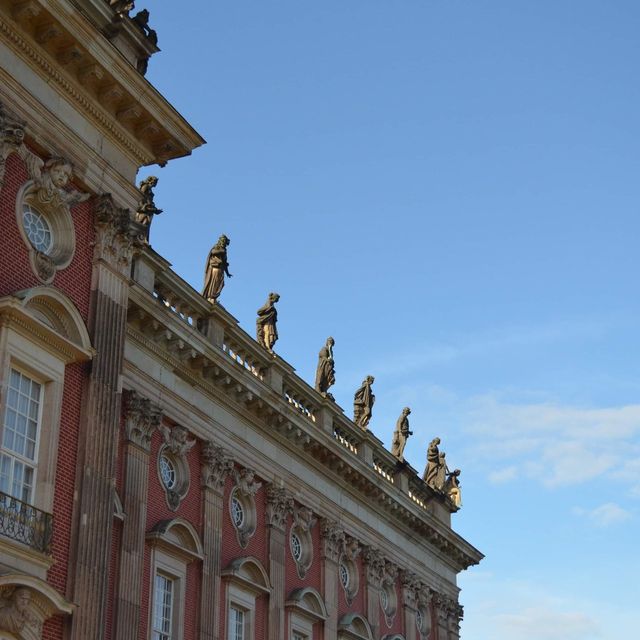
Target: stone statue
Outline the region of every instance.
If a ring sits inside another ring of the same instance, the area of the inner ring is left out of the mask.
[[[38,203],[55,207],[63,207],[68,208],[85,201],[89,198],[90,194],[66,189],[73,174],[73,168],[70,162],[63,158],[55,157],[43,162],[34,156],[27,164],[30,173],[37,187],[36,198]]]
[[[324,396],[332,400],[334,399],[332,394],[328,393],[328,389],[335,383],[335,368],[333,354],[333,347],[335,343],[333,338],[329,337],[319,353],[319,358],[316,372],[315,389]]]
[[[431,442],[428,447],[427,454],[427,465],[423,475],[423,479],[431,488],[438,489],[437,484],[440,473],[440,466],[441,462],[440,453],[438,447],[440,443],[440,438],[436,437]]]
[[[268,296],[267,302],[262,307],[257,310],[256,329],[258,343],[270,352],[269,353],[273,354],[273,347],[278,338],[277,325],[277,311],[274,304],[280,300],[279,294],[271,292]]]
[[[202,294],[209,302],[214,303],[216,302],[224,286],[224,276],[232,277],[228,270],[227,250],[230,240],[225,235],[221,235],[217,242],[212,248],[209,253],[205,270],[205,279],[204,288]]]
[[[409,428],[409,423],[408,416],[411,412],[410,407],[405,407],[397,421],[395,430],[393,436],[391,452],[399,461],[404,461],[403,453],[408,439],[413,433]]]
[[[129,12],[135,8],[135,2],[131,0],[109,0],[109,3],[113,8],[118,15],[122,17],[128,16]]]
[[[367,376],[360,387],[356,392],[354,396],[354,422],[363,429],[367,429],[370,420],[372,416],[372,408],[375,401],[375,396],[372,392],[371,387],[374,381],[374,376]]]
[[[158,40],[156,31],[149,27],[149,22],[150,14],[147,9],[143,9],[136,14],[132,17],[132,21],[140,28],[147,38],[152,45],[157,46],[157,42]]]
[[[30,589],[26,587],[16,587],[8,598],[0,600],[0,631],[4,631],[13,634],[17,637],[22,637],[22,633],[26,627],[32,627],[34,631],[38,630],[39,624],[37,620],[30,610],[31,600],[32,598]]]
[[[157,208],[154,201],[154,194],[153,189],[157,186],[158,178],[154,176],[150,176],[142,181],[139,186],[140,198],[136,212],[136,222],[144,228],[144,237],[148,242],[150,226],[154,215],[162,214],[162,210]]]
[[[458,509],[462,504],[461,499],[461,491],[458,479],[461,473],[460,469],[455,469],[454,471],[448,473],[444,486],[444,492]]]

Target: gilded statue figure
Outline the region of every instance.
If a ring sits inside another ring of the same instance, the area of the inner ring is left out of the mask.
[[[232,277],[228,270],[227,250],[230,240],[225,235],[221,235],[217,242],[212,248],[209,253],[205,269],[205,281],[202,294],[210,303],[216,303],[224,286],[224,276]]]
[[[458,509],[462,504],[461,499],[461,491],[459,481],[458,479],[461,473],[460,469],[456,469],[452,472],[448,473],[445,483],[444,488],[445,493]]]
[[[26,587],[17,587],[11,594],[9,598],[0,601],[0,631],[4,631],[20,637],[25,627],[33,627],[34,629],[38,627],[38,623],[30,610],[31,600],[32,598],[30,589]]]
[[[257,310],[256,328],[257,334],[257,340],[259,344],[269,351],[273,355],[273,347],[278,338],[277,325],[277,311],[274,304],[280,300],[279,294],[271,292],[268,296],[267,302],[262,307]]]
[[[423,479],[429,487],[436,488],[439,475],[440,465],[440,453],[438,447],[440,443],[440,438],[436,437],[429,444],[427,452],[427,465],[423,475]]]
[[[374,381],[374,376],[367,376],[359,389],[355,392],[354,399],[354,422],[363,429],[366,430],[372,416],[372,408],[375,401],[375,396],[372,392],[372,385]]]
[[[399,461],[404,461],[403,453],[408,439],[413,433],[409,428],[409,423],[408,416],[411,412],[410,407],[405,407],[397,421],[395,430],[393,436],[391,452]]]
[[[320,351],[316,373],[315,384],[315,389],[324,396],[333,400],[332,394],[328,393],[328,389],[335,383],[335,369],[333,353],[333,349],[335,342],[333,338],[329,337]]]

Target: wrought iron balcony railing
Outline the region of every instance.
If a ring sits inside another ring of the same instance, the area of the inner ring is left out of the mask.
[[[17,541],[46,554],[50,554],[53,528],[53,516],[7,494],[0,492],[0,535]]]

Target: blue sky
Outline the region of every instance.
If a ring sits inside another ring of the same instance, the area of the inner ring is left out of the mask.
[[[318,351],[329,334],[336,338],[337,383],[333,390],[339,404],[350,412],[353,392],[366,374],[376,375],[373,431],[387,443],[402,407],[409,404],[414,434],[405,455],[421,473],[428,441],[439,434],[450,465],[462,468],[463,506],[453,526],[488,556],[482,564],[461,575],[465,638],[476,640],[610,640],[635,637],[639,628],[640,432],[638,203],[640,187],[640,5],[636,1],[288,0],[199,0],[179,7],[169,2],[148,3],[162,51],[151,60],[148,76],[209,142],[192,156],[149,171],[160,176],[156,200],[165,212],[153,221],[151,243],[198,289],[207,252],[221,232],[229,236],[232,275],[220,299],[249,332],[269,290],[281,293],[278,352],[312,384]]]

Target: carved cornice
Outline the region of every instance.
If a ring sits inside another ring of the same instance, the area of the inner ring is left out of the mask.
[[[278,487],[273,484],[268,484],[266,488],[266,521],[268,526],[284,530],[286,523],[287,515],[293,511],[293,496],[289,491],[281,487]]]
[[[159,426],[162,420],[162,413],[160,409],[152,404],[151,401],[139,395],[136,391],[129,390],[125,392],[125,434],[128,441],[149,452],[152,435]]]
[[[334,562],[338,562],[340,555],[344,552],[346,536],[344,531],[336,521],[324,518],[320,522],[320,528],[323,554],[325,558]]]
[[[226,353],[192,328],[197,324],[196,318],[205,317],[206,304],[183,283],[185,290],[172,288],[171,304],[180,309],[183,317],[138,287],[132,287],[129,298],[130,306],[128,336],[145,351],[153,353],[163,364],[193,386],[258,427],[263,427],[278,442],[285,440],[298,449],[301,455],[323,465],[327,473],[339,476],[368,504],[381,513],[388,513],[389,520],[410,531],[409,535],[419,538],[442,553],[456,571],[478,563],[483,556],[445,524],[436,519],[429,504],[421,505],[393,484],[381,482],[379,474],[328,434],[292,408],[284,396],[280,396],[269,388],[269,373],[259,376],[242,366]],[[442,500],[424,486],[425,502]],[[261,349],[255,344],[255,361],[261,363]],[[226,340],[228,321],[222,309]],[[236,340],[237,329],[232,329],[229,340]],[[163,277],[167,284],[172,277],[178,283],[177,276]],[[209,310],[209,315],[218,313],[217,309]],[[248,338],[246,350],[251,346]],[[247,357],[254,358],[253,351]],[[416,482],[423,484],[417,477]]]
[[[210,441],[205,443],[202,449],[202,483],[204,487],[211,489],[219,493],[222,492],[226,478],[233,472],[233,461],[222,447],[217,447]]]

